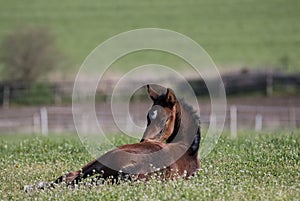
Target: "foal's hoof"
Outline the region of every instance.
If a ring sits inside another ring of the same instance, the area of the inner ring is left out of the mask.
[[[52,186],[48,183],[46,182],[38,182],[38,183],[31,185],[27,185],[23,187],[23,189],[25,192],[29,192],[33,190],[43,190]]]

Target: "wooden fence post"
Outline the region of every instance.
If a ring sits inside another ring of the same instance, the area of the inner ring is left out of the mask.
[[[44,135],[48,135],[48,116],[46,107],[42,107],[40,110],[41,122],[41,133]]]
[[[262,129],[262,115],[261,114],[257,114],[255,117],[255,131],[260,132]]]

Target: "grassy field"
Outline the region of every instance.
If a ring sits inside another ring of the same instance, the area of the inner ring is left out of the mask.
[[[203,0],[199,1],[191,0],[183,1],[179,0],[169,1],[140,1],[132,0],[104,1],[92,0],[88,1],[70,0],[63,1],[57,0],[47,1],[27,0],[29,1],[5,0],[0,0],[0,43],[6,34],[18,27],[31,25],[48,27],[57,39],[57,44],[70,61],[59,72],[77,72],[78,68],[90,51],[103,41],[119,33],[137,28],[154,27],[170,29],[184,34],[192,38],[204,47],[220,67],[255,67],[260,68],[277,67],[292,71],[296,71],[300,69],[299,55],[300,51],[300,11],[300,0],[289,0],[285,1],[279,0],[230,0],[226,1],[216,0],[207,1]],[[145,53],[145,55],[136,54],[118,63],[118,69],[126,68],[147,63],[158,63],[172,66],[183,65],[172,57],[155,53]]]
[[[217,145],[211,154],[201,161],[201,168],[195,177],[188,180],[180,179],[176,181],[150,181],[146,183],[122,183],[118,185],[84,186],[80,186],[76,189],[69,189],[62,186],[54,190],[34,191],[27,193],[20,191],[20,187],[40,181],[49,181],[67,171],[77,169],[92,159],[75,135],[55,135],[47,137],[25,135],[11,136],[1,135],[0,150],[1,157],[0,162],[1,167],[0,178],[0,200],[128,200],[245,200],[296,200],[300,198],[300,152],[299,148],[300,142],[300,131],[292,133],[282,132],[269,134],[241,133],[238,139],[232,140],[225,135],[221,137]],[[127,139],[115,139],[116,144],[126,143]]]

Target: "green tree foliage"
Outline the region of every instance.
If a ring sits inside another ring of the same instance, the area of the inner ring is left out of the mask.
[[[61,55],[58,49],[56,48],[54,38],[47,29],[39,27],[32,27],[28,28],[19,29],[14,32],[7,35],[4,39],[0,47],[1,54],[0,56],[0,60],[3,66],[2,79],[9,82],[16,81],[21,81],[27,83],[32,83],[38,80],[39,78],[55,68],[58,64],[59,60],[61,59]]]

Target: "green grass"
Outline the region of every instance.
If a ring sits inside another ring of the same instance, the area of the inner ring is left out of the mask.
[[[92,159],[75,135],[54,135],[46,137],[27,135],[1,135],[0,150],[1,158],[0,163],[1,167],[0,178],[0,200],[72,200],[224,200],[294,200],[300,198],[300,152],[299,148],[300,140],[300,131],[292,133],[280,132],[268,134],[264,133],[257,134],[252,132],[240,133],[238,139],[231,139],[224,134],[210,155],[201,161],[201,168],[195,177],[188,180],[181,179],[174,181],[158,181],[152,180],[147,183],[121,183],[120,185],[80,186],[76,189],[69,189],[62,186],[53,190],[39,191],[33,191],[29,193],[25,193],[19,190],[21,186],[41,181],[49,181],[67,171],[77,169]],[[121,139],[113,138],[116,144],[128,143],[128,139]]]
[[[219,65],[225,67],[233,66],[264,67],[280,67],[292,71],[300,70],[299,54],[300,50],[300,11],[300,0],[289,0],[285,1],[279,0],[231,0],[225,1],[217,0],[205,1],[187,0],[161,1],[157,0],[149,1],[126,0],[108,1],[91,0],[87,1],[71,0],[61,1],[57,0],[47,1],[36,0],[20,1],[14,0],[8,1],[0,0],[0,43],[6,34],[20,26],[35,25],[49,27],[56,37],[58,45],[71,62],[58,72],[77,72],[78,68],[90,51],[94,49],[97,45],[116,34],[133,29],[151,27],[165,28],[177,31],[190,37],[202,45]],[[146,63],[158,63],[167,64],[171,66],[184,65],[177,60],[164,55],[152,53],[143,55],[137,55],[118,64],[119,69]]]

